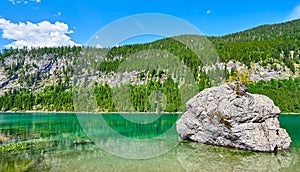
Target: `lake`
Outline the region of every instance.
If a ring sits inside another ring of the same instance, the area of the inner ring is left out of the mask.
[[[0,113],[0,171],[120,171],[293,171],[300,170],[300,116],[292,115],[281,115],[279,119],[282,128],[286,128],[292,140],[290,151],[273,153],[255,153],[244,151],[211,146],[198,143],[188,142],[179,142],[175,129],[174,123],[178,118],[179,114],[166,114],[162,115],[154,114],[82,114],[60,113]]]

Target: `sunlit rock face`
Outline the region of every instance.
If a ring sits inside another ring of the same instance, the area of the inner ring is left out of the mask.
[[[247,89],[243,84],[236,82],[231,83],[227,83],[220,86],[207,89],[204,90],[195,96],[186,103],[187,110],[176,123],[176,126],[180,139],[194,141],[213,145],[229,147],[254,151],[270,152],[280,150],[284,150],[289,149],[291,140],[285,129],[280,128],[278,117],[280,111],[278,107],[274,105],[273,101],[269,98],[267,96],[247,93]]]

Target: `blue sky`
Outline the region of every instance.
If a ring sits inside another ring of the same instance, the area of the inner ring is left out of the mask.
[[[259,0],[246,1],[228,0],[129,0],[109,0],[105,1],[99,0],[0,0],[0,48],[11,46],[15,47],[27,45],[32,46],[43,43],[44,46],[69,45],[85,45],[90,38],[100,29],[110,23],[121,18],[136,14],[145,13],[160,13],[174,16],[186,20],[195,26],[206,35],[223,35],[239,31],[264,24],[269,24],[281,22],[293,19],[300,18],[300,0],[275,0],[271,1]],[[47,38],[50,34],[51,38]]]

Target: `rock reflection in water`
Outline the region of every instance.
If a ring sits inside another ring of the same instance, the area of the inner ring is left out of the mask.
[[[290,152],[278,152],[277,154],[273,153],[256,153],[237,150],[219,147],[212,146],[193,142],[188,143],[180,143],[177,150],[177,159],[187,171],[279,171],[285,169],[289,169],[292,164],[295,164],[295,161],[299,161],[294,158],[294,154]]]

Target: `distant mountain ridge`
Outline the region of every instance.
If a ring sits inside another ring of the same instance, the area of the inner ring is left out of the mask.
[[[294,20],[280,23],[276,24],[269,24],[263,25],[249,29],[243,31],[230,34],[223,36],[216,36],[208,37],[213,41],[222,41],[234,43],[239,42],[263,41],[267,40],[271,40],[281,38],[300,39],[300,19],[296,19],[298,20]]]

